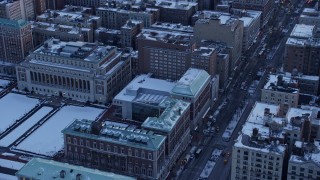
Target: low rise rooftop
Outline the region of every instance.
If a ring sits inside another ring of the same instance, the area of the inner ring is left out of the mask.
[[[128,102],[132,101],[144,103],[155,104],[159,104],[169,96],[171,91],[174,87],[176,83],[165,80],[158,79],[150,77],[150,74],[143,74],[145,75],[140,75],[138,76],[134,79],[119,93],[115,96],[114,100],[126,101]]]
[[[198,6],[198,3],[194,2],[184,1],[171,1],[161,0],[157,0],[156,2],[156,6],[158,6],[164,8],[171,9],[175,9],[188,10],[196,6]]]
[[[182,32],[193,33],[193,27],[189,26],[185,26],[181,24],[170,23],[164,22],[157,22],[153,24],[152,24],[150,28],[152,28],[160,30],[164,30],[177,31]]]
[[[290,35],[290,37],[296,38],[300,38],[305,39],[311,38],[313,37],[314,29],[315,31],[315,26],[313,25],[297,24],[296,24],[292,31]]]
[[[164,142],[166,138],[165,136],[155,134],[151,131],[142,130],[135,127],[131,125],[132,126],[117,124],[109,123],[104,123],[101,128],[97,130],[99,132],[95,133],[93,131],[93,121],[83,119],[81,120],[76,120],[62,131],[63,134],[76,136],[99,141],[103,141],[111,143],[120,144],[120,145],[134,147],[148,150],[155,151],[160,148],[160,147]]]
[[[34,158],[20,169],[16,174],[16,176],[31,179],[41,179],[45,180],[62,179],[68,179],[70,180],[75,179],[79,179],[90,180],[88,179],[97,180],[135,180],[136,178],[112,173],[108,172],[101,171],[80,166],[73,165],[66,163],[59,162],[51,160],[44,159],[38,158]]]
[[[136,37],[138,38],[147,39],[153,41],[159,41],[170,44],[174,44],[184,46],[190,46],[192,43],[192,39],[193,35],[189,33],[177,32],[168,31],[162,30],[146,29],[142,29],[142,32]]]
[[[287,93],[299,93],[298,84],[298,83],[297,79],[287,75],[288,74],[269,74],[269,79],[265,85],[264,88],[265,90],[269,90],[282,92]]]

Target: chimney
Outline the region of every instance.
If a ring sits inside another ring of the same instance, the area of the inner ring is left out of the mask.
[[[60,178],[63,179],[65,177],[66,173],[66,171],[62,170],[60,172]]]
[[[283,84],[283,76],[282,75],[278,75],[277,78],[277,86],[282,86]]]
[[[311,134],[311,123],[309,117],[304,114],[303,116],[302,114],[303,124],[302,122],[301,135],[301,140],[304,142],[310,142]]]
[[[99,135],[102,128],[102,123],[98,121],[94,121],[92,124],[92,134]]]
[[[257,128],[253,128],[252,138],[253,137],[257,137],[258,135],[259,129]]]

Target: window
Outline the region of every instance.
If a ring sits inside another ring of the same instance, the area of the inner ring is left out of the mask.
[[[73,138],[73,144],[77,145],[77,139],[75,138]]]
[[[103,150],[104,148],[104,144],[102,143],[100,143],[100,150]]]
[[[83,146],[83,139],[80,139],[80,146]]]
[[[152,174],[152,169],[148,169],[148,176],[152,176],[153,172]]]
[[[86,140],[86,146],[89,147],[90,147],[90,141]]]
[[[152,154],[150,153],[148,153],[148,159],[151,160],[152,160]]]
[[[144,158],[145,158],[145,152],[143,150],[141,153],[141,157]]]
[[[139,157],[139,153],[138,150],[135,150],[135,156],[138,157]]]
[[[97,148],[97,143],[95,142],[93,142],[93,148]]]
[[[111,149],[110,145],[107,145],[107,151],[111,151]]]
[[[117,146],[114,146],[114,152],[117,153],[118,153],[118,149]]]
[[[71,143],[71,138],[69,137],[67,137],[67,142],[70,143]]]

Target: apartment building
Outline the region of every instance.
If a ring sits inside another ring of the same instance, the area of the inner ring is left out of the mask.
[[[54,178],[63,179],[77,179],[75,180],[88,179],[100,180],[111,179],[118,179],[135,180],[138,178],[128,176],[120,175],[113,173],[105,172],[97,170],[74,165],[41,158],[33,158],[25,165],[15,174],[19,179],[31,180],[32,179],[50,179]]]
[[[232,7],[238,9],[252,10],[256,11],[260,11],[263,13],[261,14],[260,27],[262,28],[268,23],[271,18],[272,18],[275,7],[275,2],[272,0],[264,0],[260,1],[250,0],[236,0],[232,1]]]
[[[136,35],[138,35],[143,27],[143,23],[142,21],[130,20],[126,23],[126,24],[122,26],[120,32],[121,30],[121,47],[131,47],[134,49],[136,49]]]
[[[319,153],[320,149],[320,145],[318,140],[316,140],[312,143],[307,143],[299,141],[298,140],[295,144],[295,153],[291,155],[289,161],[288,165],[288,169],[287,180],[314,179],[319,179],[320,177],[320,172],[319,161],[320,155]]]
[[[65,0],[65,4],[77,6],[92,7],[98,7],[103,5],[107,3],[109,1],[105,0]]]
[[[284,59],[284,71],[291,72],[295,69],[300,72],[306,75],[319,76],[320,74],[320,44],[319,35],[317,35],[317,31],[315,25],[296,24],[289,37],[286,43]]]
[[[75,100],[97,102],[102,103],[106,103],[112,99],[119,91],[123,87],[131,80],[131,59],[129,53],[118,51],[116,47],[112,46],[101,46],[97,44],[84,42],[65,42],[55,39],[49,39],[41,46],[32,52],[23,62],[16,66],[18,84],[18,88],[22,90],[27,90],[36,93],[59,96],[75,99]]]
[[[177,80],[182,76],[191,65],[190,60],[190,54],[195,50],[195,44],[192,40],[192,34],[190,33],[177,32],[160,30],[146,29],[145,27],[137,37],[138,57],[139,61],[138,63],[139,69],[138,73],[146,74],[147,73],[152,73],[156,78]]]
[[[0,68],[0,73],[11,75],[15,75],[15,65],[20,62],[28,55],[29,51],[33,49],[31,27],[30,23],[24,20],[17,20],[19,21],[14,20],[4,19],[0,18],[0,61],[2,61]]]
[[[102,22],[102,26],[107,28],[110,29],[118,29],[118,30],[129,20],[135,20],[142,21],[144,27],[148,27],[150,26],[155,22],[159,20],[159,17],[160,13],[159,9],[153,8],[148,8],[141,6],[132,6],[128,7],[124,6],[120,6],[120,4],[108,4],[108,5],[96,8],[96,15],[100,17]]]
[[[94,30],[101,25],[101,21],[99,17],[90,15],[84,15],[86,14],[79,9],[79,11],[75,11],[78,9],[68,7],[63,10],[49,10],[42,14],[37,17],[37,21],[33,22],[32,31],[34,43],[37,46],[41,44],[46,40],[52,37],[64,41],[76,41],[93,42],[95,41],[94,36]]]
[[[156,22],[149,27],[151,29],[158,30],[162,30],[173,31],[189,33],[193,33],[193,27],[188,25],[189,26],[185,26],[179,23],[178,24],[176,23],[159,22],[158,22]]]
[[[204,70],[211,75],[216,75],[217,73],[217,66],[216,68],[217,62],[217,52],[214,48],[208,47],[200,47],[196,49],[191,53],[190,61],[191,65],[190,67],[193,68],[202,69]]]
[[[106,44],[104,45],[120,46],[121,40],[121,31],[119,30],[103,28],[104,27],[101,27],[95,30],[95,40],[99,42]]]
[[[238,18],[233,18],[229,13],[213,12],[207,12],[209,11],[201,13],[203,14],[198,14],[198,19],[195,23],[194,30],[194,38],[197,43],[199,43],[204,40],[213,41],[219,41],[224,43],[228,46],[232,48],[232,55],[230,58],[230,68],[229,72],[231,72],[237,65],[239,63],[242,51],[243,35],[243,29],[244,23]]]
[[[251,179],[282,179],[284,172],[283,173],[286,156],[287,158],[286,146],[284,142],[284,132],[283,128],[285,121],[283,118],[275,116],[278,110],[278,106],[257,102],[249,115],[247,120],[242,129],[242,131],[232,148],[231,180],[244,179],[248,180]]]
[[[202,124],[202,118],[204,114],[207,110],[213,103],[213,99],[218,97],[212,97],[212,91],[214,90],[216,91],[215,95],[217,95],[219,87],[213,87],[212,84],[218,86],[219,79],[214,79],[217,83],[210,82],[213,80],[209,74],[204,70],[201,69],[189,68],[184,74],[177,82],[175,86],[171,91],[171,96],[176,99],[180,99],[191,103],[190,108],[190,128],[192,131],[196,129],[196,127]]]
[[[194,13],[198,10],[198,3],[194,2],[186,1],[158,1],[154,6],[160,8],[160,21],[172,23],[180,23],[183,25],[190,25],[191,23],[191,18]]]
[[[318,6],[317,5],[313,8],[304,8],[301,14],[300,15],[299,20],[299,24],[314,25],[317,27],[320,27],[320,10]]]
[[[242,51],[244,53],[252,46],[257,38],[260,31],[260,25],[261,11],[257,11],[249,10],[244,11],[241,9],[233,9],[232,15],[235,15],[239,17],[239,20],[243,21],[244,25],[243,30]]]
[[[34,12],[35,12],[34,7],[33,0],[13,0],[9,1],[5,0],[0,2],[0,18],[2,18],[14,20],[22,20],[20,19],[27,20],[33,20],[35,16]]]
[[[265,85],[263,89],[261,89],[261,101],[266,103],[277,104],[287,104],[291,107],[297,107],[298,105],[299,98],[299,94],[298,81],[295,79],[281,74],[277,75],[275,74],[271,74],[270,73],[268,82]]]
[[[47,40],[53,37],[54,38],[59,39],[62,41],[76,41],[93,42],[93,34],[92,29],[88,28],[84,28],[72,26],[56,24],[47,23],[43,22],[32,22],[32,30],[33,42],[35,46],[38,46],[42,44]]]

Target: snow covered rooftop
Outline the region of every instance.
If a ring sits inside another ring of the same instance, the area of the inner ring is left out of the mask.
[[[271,153],[279,155],[284,156],[286,150],[286,146],[281,144],[277,144],[277,142],[272,142],[272,144],[259,144],[250,140],[250,136],[243,134],[241,134],[236,141],[234,145],[234,147],[240,148],[244,148],[254,150],[258,152],[265,153]]]
[[[205,47],[201,47],[197,49],[195,49],[193,53],[196,53],[197,55],[204,56],[209,56],[213,54],[215,50],[215,48]]]
[[[198,5],[199,4],[195,2],[183,1],[169,1],[161,0],[157,0],[156,5],[157,6],[163,7],[164,8],[173,9],[177,9],[188,10]]]
[[[185,32],[193,33],[193,27],[189,26],[185,26],[181,24],[170,23],[164,22],[157,22],[153,24],[152,24],[150,28],[166,30],[176,31]]]
[[[289,93],[298,93],[299,91],[298,87],[298,83],[296,79],[286,75],[287,74],[269,74],[269,79],[265,85],[264,88],[265,89],[282,92]],[[277,82],[280,80],[282,82]]]
[[[186,72],[180,79],[172,90],[171,94],[180,95],[192,97],[196,96],[205,85],[209,81],[210,81],[211,76],[204,70],[201,69],[189,68]]]
[[[93,20],[95,21],[100,19],[100,17],[99,16],[87,15],[88,14],[84,15],[81,11],[75,11],[69,12],[65,10],[48,10],[44,13],[36,17],[37,20],[40,21],[46,22],[47,21],[55,22],[59,22],[59,24],[76,24],[80,23],[83,25],[81,26],[89,27],[89,25]]]
[[[134,79],[119,93],[115,96],[114,100],[125,101],[129,102],[134,101],[147,102],[159,100],[169,96],[171,91],[174,87],[176,83],[171,82],[164,80],[152,78],[151,79],[150,74],[143,74],[145,75],[140,75],[138,76]],[[149,95],[148,97],[146,96]]]
[[[231,24],[233,22],[239,18],[234,17],[229,13],[222,12],[216,11],[203,11],[199,12],[194,15],[193,14],[193,19],[198,19],[197,23],[208,23],[210,19],[216,19],[220,20],[220,24],[227,25]]]
[[[162,114],[158,117],[149,117],[143,122],[142,127],[144,128],[152,129],[165,132],[171,132],[172,128],[176,126],[179,119],[180,119],[181,115],[185,114],[185,111],[190,107],[190,103],[185,102],[181,100],[173,99],[169,98],[171,99],[161,103],[164,105],[161,105],[166,107]]]
[[[291,33],[290,36],[291,37],[301,38],[306,39],[313,37],[313,34],[315,27],[314,25],[297,24],[296,24]]]
[[[193,35],[189,33],[180,32],[176,32],[167,30],[163,30],[147,29],[142,29],[142,32],[136,37],[155,41],[159,41],[170,44],[177,44],[183,46],[188,46],[192,45],[192,39]]]
[[[80,179],[87,180],[91,179],[92,180],[133,180],[137,178],[111,173],[109,172],[100,171],[96,169],[92,169],[80,166],[73,165],[66,163],[59,162],[51,160],[44,159],[38,158],[34,158],[25,165],[25,166],[16,173],[16,177],[24,177],[30,179],[41,179],[45,180],[58,179],[76,179],[76,177]],[[65,176],[62,178],[59,176],[63,174]],[[80,178],[76,176],[81,176]]]
[[[273,105],[260,102],[256,102],[248,117],[248,118],[242,129],[242,134],[238,138],[234,146],[237,147],[248,148],[263,152],[273,152],[279,154],[283,154],[285,150],[285,146],[280,144],[276,142],[268,143],[264,139],[269,139],[271,134],[274,137],[282,139],[284,138],[281,128],[277,132],[273,130],[277,127],[283,127],[281,126],[286,123],[284,118],[274,117],[277,114],[279,107],[278,105]],[[257,134],[256,139],[252,139],[254,129],[257,129]],[[268,122],[268,128],[266,125]]]
[[[92,133],[92,121],[84,119],[81,120],[76,120],[62,131],[64,134],[69,135],[86,138],[113,143],[120,144],[124,146],[134,147],[149,150],[155,151],[159,149],[161,145],[165,142],[166,137],[161,135],[154,134],[150,131],[142,130],[137,128],[133,126],[128,126],[108,125],[104,125],[100,131],[98,136]]]

